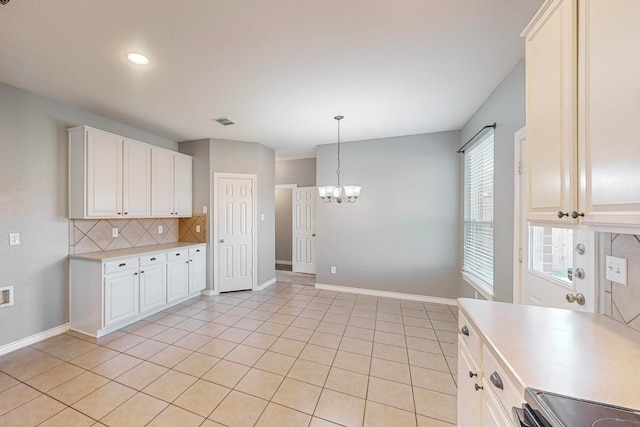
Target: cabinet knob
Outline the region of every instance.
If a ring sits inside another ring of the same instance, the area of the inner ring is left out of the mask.
[[[504,389],[502,380],[497,372],[493,372],[490,376],[490,380],[493,385],[497,388],[502,390]]]
[[[124,212],[124,215],[128,215],[128,212]]]
[[[224,239],[220,239],[220,243],[224,243],[225,242]]]
[[[564,217],[565,216],[569,216],[569,213],[567,212],[558,211],[557,214],[558,218],[560,218],[560,219]]]
[[[477,373],[473,373],[472,371],[469,371],[469,377],[472,378],[475,376],[476,377],[477,377]]]
[[[121,212],[118,212],[117,215],[121,215]]]
[[[140,271],[141,274],[145,273],[143,272],[145,271]]]
[[[134,277],[135,276],[139,274],[136,272],[133,273]]]
[[[476,382],[474,385],[475,390],[478,391],[482,389],[483,389],[483,387],[479,385]]]
[[[579,213],[576,211],[572,211],[571,213],[571,217],[575,219],[579,217],[584,217],[584,213]]]
[[[469,330],[467,326],[463,326],[461,329],[461,333],[466,336],[469,336]]]

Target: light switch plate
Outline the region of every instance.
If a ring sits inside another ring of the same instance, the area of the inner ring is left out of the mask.
[[[610,256],[606,256],[606,260],[605,271],[606,279],[622,285],[627,285],[627,259]]]
[[[10,233],[9,236],[9,245],[13,246],[14,245],[20,245],[20,233]]]

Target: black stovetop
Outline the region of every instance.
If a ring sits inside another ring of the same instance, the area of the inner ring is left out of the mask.
[[[525,396],[528,404],[533,409],[537,416],[541,416],[553,427],[640,427],[640,411],[636,410],[583,400],[527,388]]]

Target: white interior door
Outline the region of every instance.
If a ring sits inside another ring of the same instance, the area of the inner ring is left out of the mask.
[[[217,177],[217,223],[218,267],[219,291],[224,292],[253,289],[253,259],[254,255],[253,240],[254,217],[253,186],[254,181],[250,178],[239,178]]]
[[[293,208],[293,229],[292,238],[293,242],[292,249],[293,254],[292,267],[293,272],[312,274],[316,274],[315,233],[316,201],[317,192],[316,187],[300,187],[294,189]]]
[[[516,256],[514,280],[517,285],[514,291],[514,301],[525,304],[570,309],[578,311],[595,312],[597,306],[595,261],[597,248],[594,232],[555,227],[551,224],[531,224],[526,220],[528,193],[527,179],[526,140],[521,130],[516,135],[516,152],[520,154],[520,158],[516,160],[517,164],[515,202],[518,206],[515,220],[517,225],[514,234],[518,250]]]

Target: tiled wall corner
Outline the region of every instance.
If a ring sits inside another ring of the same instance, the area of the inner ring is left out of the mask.
[[[605,281],[604,298],[604,315],[622,323],[636,330],[640,331],[640,236],[629,234],[613,234],[605,235],[606,242],[605,253],[618,257],[625,258],[628,260],[627,272],[628,272],[627,284],[626,286],[609,281]]]
[[[150,218],[146,219],[121,219],[69,220],[69,254],[80,254],[107,250],[127,248],[177,242],[179,238],[179,230],[178,219],[170,218]],[[118,228],[119,236],[115,238],[111,236],[113,228]],[[163,226],[163,233],[158,233],[158,226]]]
[[[189,218],[183,218],[179,219],[179,240],[182,242],[189,242],[206,243],[207,239],[206,227],[207,221],[207,214],[199,214]]]

